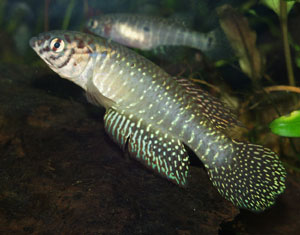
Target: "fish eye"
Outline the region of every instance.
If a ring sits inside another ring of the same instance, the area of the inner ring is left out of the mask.
[[[150,30],[148,26],[144,26],[143,29],[145,32],[149,32]]]
[[[95,28],[98,26],[98,21],[94,19],[91,19],[89,22],[89,26],[94,29]]]
[[[64,41],[59,38],[54,38],[50,43],[50,49],[55,52],[61,52],[64,48],[65,46]]]

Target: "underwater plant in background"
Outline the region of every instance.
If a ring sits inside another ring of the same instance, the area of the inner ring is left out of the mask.
[[[221,27],[225,33],[238,59],[241,70],[256,84],[263,74],[264,62],[265,62],[263,56],[257,48],[256,43],[256,32],[249,28],[247,19],[231,6],[226,4],[221,6],[217,10]]]
[[[289,86],[283,85],[276,85],[262,88],[261,83],[262,78],[267,78],[271,81],[271,77],[264,73],[267,62],[264,56],[256,46],[256,35],[255,31],[251,30],[245,17],[235,9],[228,5],[223,5],[217,9],[221,26],[230,42],[238,59],[241,70],[251,79],[256,89],[261,90],[269,101],[273,106],[279,116],[282,115],[280,111],[276,106],[269,93],[276,91],[281,91],[292,92],[298,94],[300,93],[300,88],[295,86],[296,82],[294,76],[293,65],[291,57],[290,46],[296,51],[300,51],[300,46],[291,37],[288,33],[287,22],[287,18],[288,14],[292,9],[297,1],[271,0],[262,0],[261,3],[274,11],[279,17],[281,32],[278,32],[277,36],[282,35],[283,48]],[[273,133],[283,136],[292,137],[299,137],[299,120],[297,117],[298,112],[296,110],[289,118],[283,117],[277,119],[270,124],[270,127]],[[277,27],[271,24],[269,21],[258,15],[252,10],[250,5],[247,11],[266,22],[272,27]],[[293,100],[295,109],[299,108],[297,104],[297,98],[295,95]],[[297,149],[294,145],[292,140],[290,140],[296,154],[298,153]],[[298,58],[296,53],[295,60],[297,65]]]
[[[281,24],[281,28],[283,39],[283,43],[285,55],[286,64],[289,82],[290,86],[295,86],[295,81],[292,63],[291,54],[289,45],[288,32],[288,28],[287,24],[288,20],[288,14],[293,7],[294,5],[297,1],[295,0],[261,0],[262,3],[271,9],[276,13],[279,18]]]
[[[229,5],[222,5],[217,10],[221,26],[230,42],[238,58],[241,70],[246,74],[254,81],[263,77],[264,69],[266,62],[262,53],[258,49],[256,45],[256,33],[249,27],[247,19],[240,14],[236,9],[234,9]],[[261,0],[261,3],[273,10],[278,15],[281,25],[281,29],[283,41],[283,48],[284,48],[287,71],[290,86],[295,86],[295,81],[289,45],[290,43],[295,48],[299,48],[292,40],[288,38],[287,16],[297,1],[273,0]],[[249,7],[248,11],[254,14],[257,14]]]

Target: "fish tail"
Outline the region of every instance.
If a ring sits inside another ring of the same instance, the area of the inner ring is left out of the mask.
[[[203,51],[201,52],[206,52],[211,50],[216,46],[216,42],[217,40],[214,32],[202,33],[194,31],[187,31],[189,32],[184,32],[183,35],[182,40],[183,38],[183,45],[197,49]]]
[[[276,197],[285,190],[285,184],[286,172],[281,162],[276,154],[269,149],[262,146],[243,142],[238,142],[232,139],[231,146],[231,155],[222,160],[214,159],[205,164],[209,175],[210,179],[221,195],[238,207],[258,212],[264,210],[274,204]]]
[[[234,57],[234,53],[228,40],[221,27],[218,27],[213,30],[205,34],[199,34],[198,39],[198,40],[194,42],[194,48],[201,50],[206,56],[212,60],[216,61],[217,60],[224,60],[229,59]]]

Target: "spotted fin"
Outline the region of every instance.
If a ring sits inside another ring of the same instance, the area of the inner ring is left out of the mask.
[[[276,199],[285,189],[286,171],[276,154],[269,149],[262,146],[233,140],[232,143],[232,152],[230,156],[224,160],[218,160],[218,158],[212,158],[210,164],[205,164],[209,175],[210,179],[221,195],[239,207],[258,212],[262,211],[274,204]]]
[[[186,91],[197,104],[202,113],[215,127],[220,129],[229,131],[237,127],[243,128],[243,124],[239,121],[234,113],[235,112],[224,103],[217,98],[208,93],[207,91],[203,90],[198,86],[189,80],[184,78],[180,78],[174,77],[177,82],[186,89]]]
[[[173,182],[182,186],[186,185],[189,172],[189,157],[182,143],[178,140],[174,138],[169,134],[163,133],[159,130],[153,128],[151,124],[147,124],[144,120],[138,118],[133,115],[126,115],[124,111],[120,112],[112,108],[109,108],[106,113],[104,119],[105,128],[107,132],[116,143],[118,143],[123,150],[127,147],[130,155],[134,157],[149,168],[153,170]]]

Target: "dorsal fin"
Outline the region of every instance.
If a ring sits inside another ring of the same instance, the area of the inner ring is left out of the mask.
[[[189,169],[189,158],[183,144],[178,140],[174,138],[168,133],[164,133],[160,130],[155,128],[144,120],[132,114],[128,115],[123,111],[118,111],[113,108],[109,108],[105,114],[104,121],[106,131],[115,142],[118,143],[123,150],[128,146],[128,150],[131,156],[135,157],[139,161],[162,176],[181,186],[186,186]]]
[[[172,24],[176,25],[189,29],[191,29],[193,24],[193,17],[189,15],[183,14],[175,14],[165,19],[167,20]]]
[[[225,132],[228,136],[232,137],[239,136],[241,132],[245,129],[243,124],[238,120],[233,110],[224,103],[217,98],[213,96],[206,91],[200,88],[198,85],[187,79],[174,77],[174,78],[180,85],[186,89],[186,91],[196,103],[204,116],[209,119],[212,124],[217,128]]]

